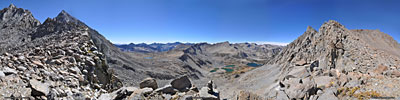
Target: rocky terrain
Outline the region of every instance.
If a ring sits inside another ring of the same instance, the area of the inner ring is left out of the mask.
[[[1,39],[0,73],[0,98],[5,99],[92,99],[98,98],[103,94],[110,93],[115,90],[119,90],[124,86],[139,86],[140,81],[148,77],[152,77],[158,79],[173,79],[191,72],[179,67],[166,69],[143,64],[135,61],[135,59],[121,51],[98,33],[80,21],[63,11],[54,18],[48,18],[42,24],[34,18],[29,11],[15,6],[11,4],[8,8],[1,10]]]
[[[2,35],[12,37],[19,35],[26,39],[19,39],[9,42],[1,43],[9,50],[4,50],[0,58],[0,64],[1,68],[0,75],[1,79],[0,94],[0,98],[11,99],[22,99],[21,97],[33,99],[75,99],[96,98],[102,93],[115,90],[122,86],[121,82],[112,75],[106,64],[104,56],[97,48],[90,39],[87,27],[79,26],[66,20],[59,20],[64,12],[57,17],[52,19],[48,19],[42,24],[32,17],[29,11],[10,5],[9,7],[2,10],[3,21],[9,21],[1,27]],[[8,30],[15,28],[19,30]],[[35,22],[34,26],[31,22]],[[22,30],[25,28],[29,30]]]
[[[400,49],[399,44],[388,35],[377,30],[349,30],[339,23],[331,20],[323,24],[317,31],[309,26],[305,33],[282,50],[274,59],[269,61],[269,64],[248,73],[239,79],[232,85],[239,84],[237,88],[248,91],[255,96],[263,97],[263,99],[278,99],[280,100],[295,99],[326,100],[327,99],[333,100],[344,99],[365,99],[382,97],[386,97],[390,99],[394,99],[400,97],[398,92],[400,88],[398,87],[400,58],[398,55]]]
[[[77,100],[208,100],[294,100],[298,99],[319,100],[365,99],[398,99],[400,95],[400,44],[390,36],[378,30],[348,30],[344,25],[332,20],[324,23],[318,31],[310,27],[297,39],[285,47],[273,45],[260,45],[252,43],[233,43],[225,42],[213,44],[204,43],[192,44],[170,44],[132,45],[118,45],[120,49],[110,42],[98,32],[64,11],[60,12],[56,17],[46,19],[42,24],[27,10],[12,5],[0,11],[0,98],[4,99]]]

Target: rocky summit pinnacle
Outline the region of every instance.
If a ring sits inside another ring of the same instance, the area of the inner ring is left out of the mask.
[[[17,7],[13,4],[10,4],[8,8],[10,9],[15,8]]]
[[[12,4],[7,8],[1,9],[0,12],[0,53],[4,52],[5,50],[10,49],[10,47],[18,46],[26,42],[30,41],[28,34],[35,30],[35,29],[39,24],[40,26],[40,22],[32,16],[31,12],[22,8],[18,8]]]
[[[82,22],[69,14],[64,10],[62,10],[57,16],[56,18],[55,16],[55,20],[59,22],[67,23],[82,24],[84,24]]]

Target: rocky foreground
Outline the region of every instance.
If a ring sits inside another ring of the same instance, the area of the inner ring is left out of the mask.
[[[122,99],[129,100],[184,100],[220,100],[219,93],[219,92],[215,87],[215,86],[212,80],[208,82],[206,87],[199,88],[193,85],[188,77],[189,76],[183,76],[178,78],[171,81],[170,84],[166,85],[162,87],[158,88],[157,82],[155,79],[151,78],[147,78],[143,80],[140,84],[140,88],[134,87],[123,87],[111,93],[101,95],[99,98],[101,100],[113,100],[117,99],[118,100]]]
[[[168,98],[175,99],[180,98],[215,99],[219,99],[218,91],[214,88],[211,80],[207,87],[199,89],[193,86],[188,76],[178,77],[165,87],[159,88],[156,80],[151,78],[134,84],[140,84],[139,88],[131,87],[125,87],[118,76],[127,75],[122,73],[117,73],[111,68],[121,64],[124,66],[117,66],[117,68],[131,69],[130,71],[140,71],[131,76],[124,76],[136,79],[147,76],[140,73],[151,73],[147,75],[152,76],[167,77],[157,73],[159,68],[151,69],[146,69],[154,72],[146,71],[142,72],[139,64],[135,69],[127,67],[123,64],[128,64],[133,67],[136,62],[126,62],[134,59],[126,59],[124,55],[107,40],[95,31],[80,21],[63,11],[56,18],[49,18],[42,24],[32,16],[28,10],[18,8],[11,4],[9,7],[0,11],[0,33],[1,38],[0,61],[0,99],[11,99],[70,100],[97,100],[124,99],[131,100]]]

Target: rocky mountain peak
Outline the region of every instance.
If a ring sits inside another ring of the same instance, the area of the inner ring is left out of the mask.
[[[9,9],[13,9],[17,7],[13,4],[10,4],[8,8]]]
[[[275,63],[280,63],[285,70],[290,70],[294,66],[297,61],[305,62],[306,64],[310,64],[314,62],[319,62],[319,66],[324,67],[321,69],[337,69],[347,71],[352,71],[351,67],[352,68],[356,68],[356,66],[360,66],[360,63],[366,63],[365,60],[356,60],[358,63],[351,63],[356,59],[369,59],[376,64],[368,67],[373,67],[379,64],[387,64],[392,66],[397,64],[390,62],[384,61],[379,58],[370,59],[369,55],[364,55],[354,52],[362,52],[370,54],[380,54],[380,52],[385,52],[381,55],[395,55],[396,53],[392,51],[396,51],[400,48],[392,46],[397,44],[396,42],[388,41],[391,39],[387,35],[381,32],[371,31],[353,31],[346,29],[343,25],[336,21],[331,20],[324,23],[320,28],[318,32],[309,27],[305,33],[286,47],[275,59]],[[381,45],[386,44],[389,46],[381,46],[374,43],[379,42]],[[372,35],[382,37],[384,38],[375,38],[371,37]],[[373,39],[375,42],[369,42]],[[361,72],[366,73],[366,71],[364,70]],[[394,60],[398,58],[393,57]],[[380,49],[385,48],[387,49]]]
[[[348,30],[345,28],[345,26],[334,20],[328,20],[330,21],[326,22],[322,25],[321,26],[319,30],[319,32],[324,33],[329,33],[327,32],[329,31],[333,31],[346,30],[344,29]],[[330,33],[338,33],[340,32],[328,32]]]
[[[34,18],[30,11],[26,10],[22,8],[17,8],[15,5],[11,4],[10,5],[8,8],[3,8],[5,9],[0,10],[0,19],[2,22],[1,21],[0,25],[5,24],[4,22],[5,22],[9,25],[16,24],[30,24],[27,26],[36,26],[40,24],[40,22]]]
[[[338,22],[334,20],[328,20],[330,21],[326,22],[322,25],[321,25],[320,29],[323,28],[321,29],[326,28],[330,28],[328,29],[337,28],[345,28],[345,26]]]
[[[316,30],[310,26],[307,26],[307,28],[306,32],[316,32]]]
[[[83,24],[81,21],[76,18],[72,16],[64,10],[63,10],[57,15],[58,16],[54,18],[56,21],[64,23],[70,23],[79,24]]]
[[[22,8],[18,8],[14,5],[12,4],[7,8],[3,8],[5,9],[0,10],[0,46],[3,48],[0,48],[0,53],[6,51],[12,47],[20,45],[30,40],[28,37],[28,34],[35,30],[36,27],[40,25],[40,22],[32,16],[31,12]]]

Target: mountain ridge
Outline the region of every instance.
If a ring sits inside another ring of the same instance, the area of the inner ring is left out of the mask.
[[[318,31],[310,27],[299,37],[287,46],[275,57],[269,61],[267,67],[262,67],[245,75],[237,81],[250,81],[254,83],[266,83],[271,81],[275,81],[269,84],[254,86],[243,84],[240,86],[246,87],[255,93],[267,99],[299,99],[303,98],[310,99],[326,98],[335,99],[350,99],[364,93],[370,92],[391,97],[399,97],[396,91],[400,88],[395,88],[392,90],[386,90],[383,88],[398,81],[395,73],[399,73],[400,59],[394,51],[400,51],[400,47],[396,47],[397,42],[386,34],[375,30],[349,30],[343,25],[335,21],[331,20],[321,25]],[[346,94],[346,90],[339,89],[353,89],[355,88],[359,89],[357,94]],[[261,73],[262,72],[272,72],[276,73],[274,75]],[[379,87],[371,85],[381,83]],[[382,45],[377,45],[372,41],[375,41]],[[270,79],[261,79],[256,77],[268,78]],[[387,84],[383,84],[380,82],[387,82]],[[259,89],[256,87],[266,87]],[[264,91],[266,90],[272,90],[274,91]]]

